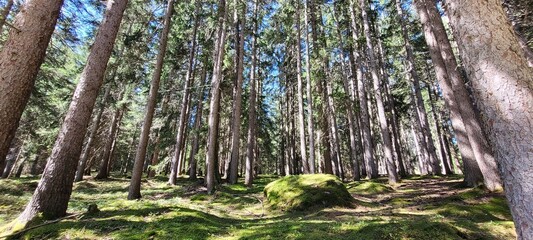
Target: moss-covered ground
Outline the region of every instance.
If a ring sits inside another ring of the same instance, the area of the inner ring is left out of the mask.
[[[299,212],[288,212],[268,208],[263,193],[264,186],[278,178],[271,176],[261,176],[250,190],[241,184],[229,186],[223,184],[214,195],[207,195],[201,184],[180,178],[177,186],[167,186],[165,178],[155,178],[143,182],[143,199],[138,201],[126,201],[129,179],[114,178],[104,181],[87,180],[76,184],[69,206],[69,213],[84,213],[89,204],[97,204],[101,212],[92,214],[84,214],[31,230],[16,238],[29,239],[322,239],[510,239],[516,239],[515,231],[505,198],[499,193],[487,193],[482,190],[460,188],[461,177],[439,177],[406,179],[393,188],[386,185],[386,180],[367,181],[344,183],[355,202],[353,206],[322,208]],[[37,183],[37,178],[23,178],[15,180],[0,180],[0,227],[12,221],[24,207]]]

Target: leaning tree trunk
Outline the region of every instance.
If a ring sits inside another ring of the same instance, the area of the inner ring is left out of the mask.
[[[235,1],[235,8],[234,12],[235,24],[235,39],[237,48],[236,51],[236,85],[234,89],[234,94],[233,117],[231,137],[231,152],[228,179],[230,184],[234,184],[237,183],[238,175],[238,166],[240,154],[241,124],[242,93],[243,89],[242,87],[243,81],[244,59],[244,46],[246,22],[246,4],[238,4],[236,0]],[[241,6],[241,17],[239,17],[238,6]]]
[[[211,96],[209,108],[208,124],[209,128],[207,140],[206,167],[206,184],[208,193],[213,193],[216,180],[215,176],[217,159],[218,132],[219,128],[220,87],[222,76],[222,72],[224,55],[226,34],[225,26],[226,26],[226,0],[219,0],[218,9],[218,30],[215,48],[215,53],[211,87]]]
[[[389,180],[389,184],[396,184],[399,180],[392,152],[392,143],[385,112],[382,96],[381,82],[382,80],[379,75],[373,43],[371,38],[371,34],[369,20],[367,14],[367,10],[368,8],[366,0],[359,0],[362,15],[363,23],[367,46],[370,70],[372,76],[374,89],[379,122],[381,130],[386,167],[388,172]]]
[[[44,60],[46,54],[46,50],[48,45],[59,15],[63,0],[32,0],[27,2],[16,16],[13,25],[15,27],[10,30],[8,38],[0,53],[0,97],[0,166],[4,166],[4,161],[19,124],[20,119],[28,101],[39,69]]]
[[[460,73],[459,74],[457,63],[450,43],[447,37],[446,32],[439,14],[434,2],[425,0],[425,6],[440,48],[441,54],[445,64],[453,90],[457,99],[461,104],[460,110],[474,155],[484,178],[484,183],[486,188],[491,191],[502,190],[502,181],[498,169],[497,164],[480,123],[470,97]]]
[[[478,186],[483,180],[483,176],[476,161],[468,136],[466,132],[465,124],[461,115],[459,104],[462,104],[457,98],[452,88],[448,74],[446,70],[446,66],[440,53],[440,47],[434,32],[423,0],[415,0],[415,7],[422,23],[425,38],[434,67],[437,79],[442,92],[443,97],[447,106],[450,111],[450,117],[464,165],[464,183],[468,186]]]
[[[145,109],[143,125],[139,139],[139,143],[137,147],[134,165],[133,167],[128,196],[129,201],[130,200],[142,198],[140,193],[141,185],[142,172],[149,139],[149,135],[155,110],[155,106],[156,104],[163,64],[166,51],[168,38],[173,10],[174,0],[168,0],[163,29],[159,43],[160,48],[156,58],[155,69],[152,78],[147,104]]]
[[[482,114],[483,126],[488,136],[501,170],[505,186],[505,192],[510,205],[517,232],[518,239],[533,239],[533,186],[530,181],[533,174],[532,160],[533,156],[533,83],[533,69],[529,68],[527,62],[512,28],[508,23],[500,1],[494,0],[471,0],[465,1],[451,0],[446,2],[451,23],[455,30],[456,36],[466,72],[472,84],[473,93]]]
[[[18,221],[25,224],[41,213],[46,218],[57,218],[65,215],[72,190],[73,181],[84,138],[93,108],[100,88],[102,84],[107,64],[110,57],[124,11],[128,0],[117,0],[108,2],[105,14],[88,57],[86,65],[82,73],[71,103],[55,144],[40,181],[30,201],[22,214],[18,217]]]
[[[248,131],[247,146],[245,180],[245,186],[251,187],[253,183],[254,175],[254,168],[255,162],[254,149],[256,133],[256,91],[257,77],[256,73],[257,63],[257,42],[258,22],[259,0],[255,0],[254,17],[254,22],[252,38],[252,56],[250,74],[250,96],[248,114],[249,122]]]

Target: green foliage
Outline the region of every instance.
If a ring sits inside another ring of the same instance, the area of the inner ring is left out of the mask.
[[[268,184],[265,188],[264,193],[271,208],[287,211],[299,211],[314,207],[347,206],[351,204],[353,199],[341,181],[335,175],[319,174],[312,174],[308,175],[294,175],[285,177]]]

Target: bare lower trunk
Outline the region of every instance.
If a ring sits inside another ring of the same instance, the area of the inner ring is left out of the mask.
[[[107,1],[107,9],[88,57],[86,65],[82,73],[67,114],[63,123],[50,157],[45,168],[42,178],[24,212],[19,216],[18,221],[25,223],[35,217],[40,213],[47,218],[57,218],[65,215],[72,190],[73,180],[87,127],[98,93],[102,84],[107,64],[110,57],[124,11],[128,0]]]
[[[170,30],[171,18],[173,10],[174,0],[168,0],[166,12],[164,20],[164,25],[160,40],[159,41],[159,51],[157,55],[155,67],[151,83],[146,107],[145,107],[143,124],[140,135],[136,153],[128,195],[128,200],[138,199],[142,197],[140,192],[141,186],[141,181],[146,154],[150,131],[154,114],[156,104],[163,64],[167,46],[168,35]]]
[[[456,31],[456,37],[467,75],[471,81],[475,99],[482,114],[483,126],[489,137],[491,145],[500,166],[505,185],[505,192],[510,205],[517,232],[518,239],[533,239],[533,188],[531,184],[533,169],[531,162],[533,158],[533,113],[533,70],[527,66],[527,61],[519,45],[516,35],[512,34],[512,28],[508,23],[500,1],[492,0],[488,1],[480,0],[458,1],[447,1],[447,8],[452,26]]]
[[[0,166],[4,166],[4,161],[19,124],[20,119],[28,101],[35,82],[38,71],[45,57],[47,48],[64,0],[34,0],[27,2],[16,16],[13,25],[17,29],[13,28],[9,31],[9,36],[0,53],[0,97]]]
[[[304,112],[303,91],[302,71],[301,62],[301,49],[300,16],[300,1],[298,0],[296,12],[296,52],[297,74],[297,89],[298,111],[298,127],[300,148],[300,152],[301,162],[303,166],[303,172],[306,174],[310,173],[310,171],[306,153],[307,149],[306,145],[305,128],[305,116]]]
[[[477,112],[473,104],[460,73],[459,74],[457,63],[450,43],[448,39],[439,13],[433,1],[425,0],[425,5],[430,19],[432,23],[433,29],[439,45],[441,54],[447,70],[456,99],[461,105],[460,110],[464,123],[467,135],[475,157],[484,178],[484,184],[487,189],[491,191],[502,190],[502,181],[498,169],[497,164],[480,123]]]
[[[311,76],[312,73],[310,55],[311,55],[309,34],[308,30],[309,26],[308,13],[308,2],[311,0],[305,0],[305,29],[306,55],[305,59],[306,63],[306,72],[307,70],[306,79],[306,88],[307,102],[308,116],[307,121],[308,125],[309,147],[309,157],[308,162],[310,173],[316,173],[315,158],[315,138],[314,140],[315,133],[313,115],[313,100]]]
[[[218,141],[219,119],[220,93],[220,86],[222,78],[222,73],[224,54],[224,48],[226,32],[225,28],[226,24],[225,18],[226,18],[226,0],[219,0],[218,9],[218,30],[215,48],[215,54],[211,88],[211,96],[209,108],[208,124],[209,128],[207,143],[206,164],[206,184],[208,193],[213,193],[216,181],[215,177],[217,158]]]
[[[250,74],[250,96],[248,113],[249,123],[248,130],[246,162],[245,181],[245,186],[251,187],[253,183],[254,175],[254,169],[255,159],[254,153],[255,147],[256,129],[256,90],[257,78],[256,74],[257,62],[257,44],[258,22],[259,0],[255,0],[254,17],[255,21],[254,22],[252,40],[252,55]]]
[[[364,160],[366,168],[366,172],[367,178],[373,179],[378,177],[378,173],[376,164],[373,155],[373,151],[372,138],[370,128],[370,121],[367,102],[366,87],[366,82],[363,75],[362,71],[361,58],[358,54],[355,48],[353,52],[356,66],[357,87],[359,100],[360,121],[362,130],[363,151]],[[357,26],[356,18],[357,19],[355,10],[354,8],[355,0],[351,0],[350,3],[350,15],[352,31],[352,41],[357,42],[359,38],[359,30]]]
[[[479,168],[466,131],[465,124],[461,115],[460,104],[452,88],[448,74],[446,70],[446,66],[440,54],[440,48],[431,24],[428,13],[426,10],[425,3],[420,0],[415,0],[415,6],[423,26],[425,38],[428,45],[431,57],[438,82],[442,92],[443,97],[447,106],[450,111],[450,117],[454,130],[458,144],[461,153],[464,166],[464,173],[465,177],[464,181],[467,186],[478,186],[483,180],[483,176]]]
[[[381,84],[382,80],[379,75],[374,48],[372,40],[368,17],[366,12],[368,8],[366,0],[361,0],[359,1],[362,14],[364,30],[367,44],[368,56],[371,74],[373,79],[373,83],[375,94],[376,104],[378,116],[378,120],[380,125],[386,166],[389,178],[389,184],[396,184],[399,180],[392,152],[392,144],[384,107],[382,96],[382,91]]]

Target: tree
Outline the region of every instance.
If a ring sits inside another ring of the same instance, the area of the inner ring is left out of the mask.
[[[161,37],[159,43],[160,48],[156,58],[155,69],[152,78],[149,94],[145,111],[143,125],[139,139],[139,145],[138,143],[130,184],[128,196],[128,200],[138,199],[142,197],[140,191],[141,185],[142,171],[144,163],[148,141],[156,104],[163,64],[166,51],[168,38],[173,10],[174,0],[168,0],[164,21],[164,25]]]
[[[439,13],[434,3],[426,1],[425,5],[432,23],[433,29],[439,45],[441,54],[457,101],[461,103],[460,110],[474,155],[484,178],[484,184],[487,189],[491,191],[502,190],[502,182],[498,171],[497,164],[486,138],[478,118],[477,110],[475,110],[461,75],[458,70],[458,66],[450,43],[448,39]]]
[[[17,220],[24,225],[41,213],[46,218],[57,218],[65,215],[71,193],[75,173],[82,146],[83,140],[98,93],[103,81],[104,75],[115,41],[123,14],[127,4],[127,0],[117,0],[107,2],[105,15],[97,34],[75,92],[67,114],[41,179],[29,203]]]
[[[301,162],[303,166],[303,172],[307,174],[311,172],[310,171],[306,151],[307,151],[305,133],[305,117],[304,113],[303,90],[302,70],[301,63],[301,39],[300,16],[300,0],[296,0],[297,2],[296,12],[295,19],[297,36],[296,39],[296,52],[297,74],[297,83],[298,115],[298,127],[300,142],[300,150]]]
[[[357,92],[359,103],[360,119],[363,147],[363,158],[365,163],[367,178],[373,179],[378,177],[378,170],[373,155],[374,147],[372,143],[372,138],[370,128],[370,121],[367,102],[366,86],[367,82],[363,78],[361,59],[363,57],[358,54],[357,47],[359,46],[355,46],[352,53],[354,60],[352,64],[352,69],[355,70],[357,81]],[[355,0],[351,0],[349,8],[350,13],[352,40],[354,44],[358,42],[360,31],[357,22],[356,12],[354,8]]]
[[[434,31],[425,5],[424,0],[416,0],[414,3],[421,22],[423,26],[423,30],[425,38],[434,67],[437,79],[441,88],[442,94],[446,104],[450,112],[450,117],[452,124],[458,143],[464,167],[464,172],[465,176],[464,181],[467,186],[478,186],[483,180],[483,176],[476,161],[476,159],[467,134],[464,122],[459,105],[461,103],[457,98],[452,88],[446,66],[442,57],[440,54],[440,47],[436,35]]]
[[[180,116],[178,124],[178,129],[176,137],[175,152],[171,162],[171,171],[168,183],[174,185],[176,184],[176,178],[179,173],[180,169],[178,167],[178,159],[180,155],[181,146],[184,142],[184,137],[186,128],[187,114],[187,110],[190,104],[190,87],[194,80],[194,71],[196,58],[195,56],[197,49],[197,32],[200,19],[199,18],[201,4],[202,3],[198,0],[196,2],[195,18],[191,43],[191,48],[189,54],[189,62],[185,82],[183,89],[183,94],[182,98]]]
[[[246,162],[245,181],[245,186],[251,187],[253,182],[254,176],[254,166],[255,158],[254,153],[255,147],[256,129],[256,91],[257,77],[256,73],[257,69],[257,47],[258,23],[259,0],[255,0],[254,15],[253,29],[252,36],[252,54],[251,52],[252,59],[250,73],[250,96],[248,112],[248,118],[249,124],[248,129]]]
[[[521,49],[517,38],[507,20],[499,1],[484,1],[480,0],[462,1],[447,1],[446,8],[449,14],[467,75],[471,81],[474,95],[477,104],[482,114],[483,127],[488,136],[501,170],[505,186],[505,192],[508,199],[515,224],[518,239],[533,239],[533,216],[529,213],[533,212],[533,188],[530,180],[533,175],[531,164],[533,149],[533,127],[532,123],[533,115],[533,69],[529,67],[525,56]]]
[[[238,174],[238,165],[240,154],[241,122],[242,95],[242,91],[244,63],[244,44],[246,20],[246,2],[240,5],[238,0],[235,0],[234,12],[235,26],[236,66],[236,78],[234,90],[234,96],[233,115],[232,119],[233,119],[231,131],[231,150],[228,180],[230,184],[234,184],[237,182]],[[241,8],[240,15],[243,17],[239,17],[239,8]]]
[[[216,182],[215,175],[215,171],[218,169],[216,165],[218,156],[217,157],[218,142],[219,120],[220,94],[220,88],[222,77],[223,61],[225,52],[226,32],[226,0],[219,0],[218,7],[217,37],[214,50],[214,64],[211,85],[211,95],[209,109],[208,123],[209,129],[207,142],[206,165],[206,184],[208,193],[213,193]]]
[[[382,80],[378,72],[377,60],[374,49],[374,45],[372,41],[369,21],[367,12],[368,6],[365,0],[359,0],[363,21],[364,31],[366,39],[370,72],[372,76],[377,108],[379,124],[380,125],[386,164],[389,178],[389,183],[393,184],[398,182],[399,180],[394,160],[392,154],[392,144],[384,107],[382,95],[381,81]]]
[[[48,45],[59,15],[63,0],[31,0],[26,2],[21,11],[16,15],[13,27],[9,32],[8,40],[4,45],[0,53],[0,93],[0,168],[4,168],[4,161],[14,136],[23,112],[30,97],[31,92],[34,86],[37,74],[46,54],[46,50]]]

